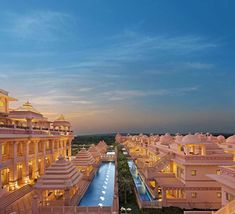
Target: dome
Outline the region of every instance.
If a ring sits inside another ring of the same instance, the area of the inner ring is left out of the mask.
[[[183,136],[181,135],[176,135],[175,138],[175,142],[181,142],[183,138]]]
[[[26,111],[35,112],[33,113],[41,114],[39,111],[35,109],[29,101],[28,101],[25,103],[20,107],[13,111]]]
[[[199,139],[196,135],[189,134],[183,137],[181,142],[185,144],[196,144],[201,143]]]
[[[30,102],[27,102],[25,103],[20,107],[16,109],[10,111],[9,117],[11,118],[18,119],[33,119],[42,120],[46,120],[40,112],[34,108]]]
[[[160,142],[163,143],[169,143],[173,141],[173,140],[172,136],[168,133],[164,134],[166,135],[161,135],[160,138]]]
[[[70,122],[66,121],[64,115],[61,114],[59,117],[59,118],[56,119],[53,123],[54,126],[66,126],[70,127],[71,126]]]
[[[226,139],[226,143],[231,144],[235,144],[235,135],[234,135],[232,136],[231,136]]]
[[[225,141],[225,137],[222,135],[218,135],[220,136],[217,136],[218,141],[220,142],[224,142]]]

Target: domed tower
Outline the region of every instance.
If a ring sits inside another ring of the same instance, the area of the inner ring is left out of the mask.
[[[68,132],[66,131],[70,132],[71,126],[70,122],[65,119],[64,115],[61,114],[59,117],[60,118],[58,118],[53,122],[53,126],[55,130],[58,130],[64,132],[62,131]]]

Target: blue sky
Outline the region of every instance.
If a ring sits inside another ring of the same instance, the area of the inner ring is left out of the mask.
[[[28,100],[32,102],[37,109],[43,112],[51,119],[56,118],[58,114],[63,113],[72,122],[75,132],[80,134],[93,133],[124,132],[194,132],[198,131],[211,132],[234,132],[235,122],[235,50],[235,2],[231,0],[200,0],[181,0],[177,1],[163,0],[130,0],[116,1],[112,0],[30,1],[1,1],[0,16],[0,87],[8,91],[20,100],[12,106],[17,106]]]

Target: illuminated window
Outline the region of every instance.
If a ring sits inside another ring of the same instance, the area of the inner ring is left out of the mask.
[[[234,198],[231,194],[227,193],[226,194],[226,200],[228,201],[232,201]]]
[[[217,198],[221,198],[221,192],[217,192]]]
[[[191,173],[192,176],[196,176],[196,170],[192,170]]]
[[[220,170],[216,170],[216,174],[219,175],[221,174]]]
[[[0,101],[0,107],[3,107],[4,106],[4,102],[2,101]]]
[[[197,193],[196,192],[192,192],[191,196],[192,198],[196,198],[197,197]]]

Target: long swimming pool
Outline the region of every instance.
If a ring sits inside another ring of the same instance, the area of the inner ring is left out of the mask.
[[[133,160],[128,160],[128,165],[131,173],[137,190],[140,197],[142,201],[151,201],[154,199],[151,196],[151,195],[148,190],[145,184],[142,180],[140,176],[136,166]]]
[[[79,206],[112,206],[113,201],[114,189],[115,168],[115,163],[113,162],[103,162],[97,172],[86,192],[79,204]]]

